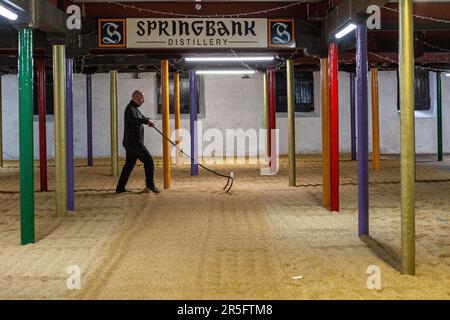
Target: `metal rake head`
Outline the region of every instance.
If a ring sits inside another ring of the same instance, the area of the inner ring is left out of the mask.
[[[227,183],[223,189],[224,190],[226,190],[226,194],[227,192],[228,194],[231,189],[233,185],[234,181],[234,175],[233,171],[231,171],[229,176],[228,177]]]

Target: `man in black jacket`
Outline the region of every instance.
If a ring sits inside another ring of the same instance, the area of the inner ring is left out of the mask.
[[[160,192],[154,183],[154,163],[152,157],[147,149],[144,145],[144,131],[143,124],[154,128],[154,123],[148,118],[144,117],[138,108],[142,106],[144,102],[144,97],[143,93],[139,91],[135,91],[132,96],[132,99],[126,108],[125,113],[124,132],[123,145],[126,150],[126,162],[124,166],[116,189],[116,193],[122,193],[127,191],[125,187],[128,181],[130,175],[138,158],[144,165],[146,180],[146,187],[143,192],[147,193],[151,192],[158,193]]]

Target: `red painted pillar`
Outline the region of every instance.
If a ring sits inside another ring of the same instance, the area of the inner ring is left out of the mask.
[[[48,191],[47,184],[47,158],[46,135],[46,87],[45,66],[45,62],[43,59],[37,61],[38,72],[38,102],[39,124],[39,140],[40,162],[40,191]]]
[[[337,212],[339,211],[339,114],[338,109],[339,105],[338,86],[338,47],[336,43],[329,43],[329,68],[330,90],[330,210]]]
[[[276,143],[277,142],[272,139],[272,130],[276,130],[276,93],[275,82],[276,78],[275,69],[274,71],[273,69],[268,71],[269,89],[269,129],[268,133],[269,141],[269,152],[268,156],[271,157],[272,155],[272,150],[276,152]]]

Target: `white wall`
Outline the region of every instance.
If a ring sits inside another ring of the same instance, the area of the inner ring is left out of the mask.
[[[263,129],[263,119],[262,74],[257,74],[248,79],[243,79],[239,76],[213,76],[209,75],[204,77],[204,104],[199,119],[203,120],[203,131],[212,128],[217,128],[225,135],[225,129]],[[399,154],[400,148],[399,115],[397,111],[397,79],[395,71],[381,71],[379,75],[381,152],[385,154]],[[109,74],[97,74],[92,77],[93,89],[93,129],[94,157],[108,157],[110,152],[109,99]],[[3,76],[3,132],[5,159],[18,158],[19,151],[18,116],[18,81],[16,75]],[[156,85],[155,74],[140,74],[140,79],[134,79],[133,74],[119,74],[119,140],[121,144],[123,129],[122,113],[134,89],[141,89],[145,94],[146,104],[141,108],[144,114],[154,118],[157,126],[162,127],[161,119],[156,115]],[[314,73],[316,114],[308,117],[303,116],[296,119],[296,147],[298,153],[321,153],[320,85],[320,73]],[[85,75],[75,74],[74,79],[74,151],[77,158],[86,158],[86,100]],[[350,118],[349,95],[349,74],[343,72],[339,74],[339,93],[340,151],[346,153],[350,153]],[[437,148],[436,143],[436,117],[429,118],[416,118],[416,144],[418,153],[435,153]],[[450,77],[442,77],[443,94],[443,103],[444,151],[450,153],[450,107]],[[162,153],[161,138],[152,129],[146,129],[145,142],[152,154],[159,157]],[[280,130],[280,153],[287,154],[287,115],[277,114],[277,126]],[[47,116],[47,141],[49,158],[53,158],[54,152],[53,134],[54,128],[53,116]],[[35,138],[35,158],[39,158],[38,145],[38,122],[35,116],[34,130]],[[181,124],[182,128],[189,129],[189,117],[182,117]],[[369,116],[370,114],[370,84],[369,86]],[[124,149],[120,147],[120,155],[124,156]],[[433,100],[436,95],[433,88],[432,94]],[[371,126],[369,132],[371,143]],[[172,130],[174,124],[171,119]]]

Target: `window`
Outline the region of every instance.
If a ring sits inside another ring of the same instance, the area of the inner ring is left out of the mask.
[[[425,70],[415,70],[415,79],[414,83],[415,97],[415,111],[431,111],[430,83],[429,72]],[[397,78],[398,82],[397,91],[398,95],[397,106],[398,110],[400,110],[400,87],[399,74],[397,70]]]
[[[294,75],[295,99],[295,112],[314,112],[314,80],[312,71],[305,71],[295,70]],[[276,72],[276,104],[277,104],[276,108],[279,113],[287,112],[287,77],[285,72]]]
[[[190,114],[190,105],[189,82],[189,76],[186,74],[180,74],[180,114]],[[169,81],[169,104],[170,114],[174,114],[174,81],[172,77]],[[161,77],[157,76],[157,109],[157,114],[162,114],[162,107],[161,84]],[[200,80],[199,77],[196,77],[197,85],[197,106],[199,106],[200,84]],[[197,109],[197,113],[200,113],[199,107]]]
[[[48,115],[52,115],[54,114],[53,91],[53,75],[48,73],[46,75],[46,114]],[[34,116],[39,114],[38,109],[38,87],[37,76],[35,76],[34,79],[33,87],[33,91],[34,107],[33,112]]]

